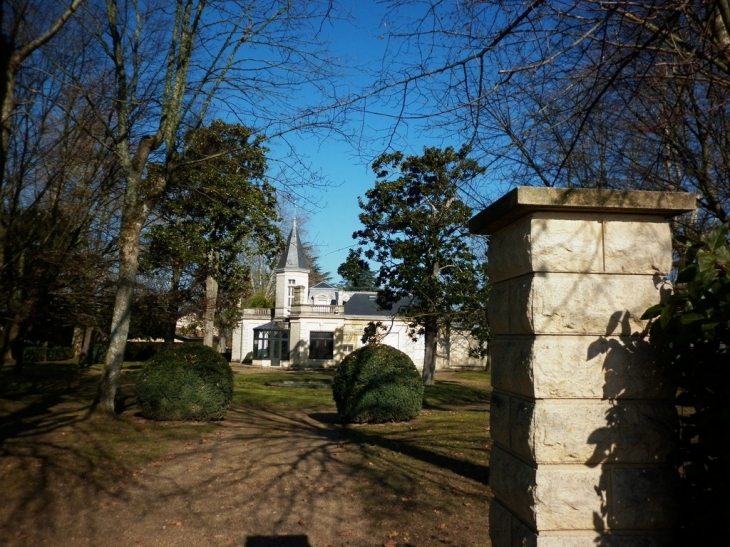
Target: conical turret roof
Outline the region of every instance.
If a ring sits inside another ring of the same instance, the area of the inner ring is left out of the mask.
[[[277,269],[290,269],[305,270],[309,271],[310,269],[304,250],[299,237],[295,219],[284,250],[277,265]]]

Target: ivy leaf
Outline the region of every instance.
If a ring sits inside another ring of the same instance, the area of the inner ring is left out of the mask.
[[[703,239],[709,249],[713,251],[727,245],[728,235],[728,224],[724,224],[714,229],[708,234]]]
[[[673,306],[668,305],[664,307],[661,311],[660,318],[660,324],[662,328],[666,328],[672,318],[674,309]]]
[[[697,313],[691,313],[687,314],[681,315],[679,320],[681,324],[690,324],[699,320],[705,319],[704,315]]]
[[[641,317],[641,320],[648,320],[653,318],[659,315],[663,309],[665,305],[663,304],[657,304],[652,306],[645,311]]]

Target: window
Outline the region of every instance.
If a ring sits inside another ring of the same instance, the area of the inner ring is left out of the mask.
[[[288,281],[287,296],[287,309],[291,309],[294,300],[295,280],[293,279],[289,279]]]
[[[317,332],[315,331],[310,333],[309,355],[309,359],[332,359],[334,354],[334,332]]]
[[[254,329],[254,348],[253,355],[255,359],[274,359],[289,360],[289,331],[281,329]]]
[[[342,346],[343,350],[343,353],[350,353],[354,351],[354,345],[352,344],[346,344]]]

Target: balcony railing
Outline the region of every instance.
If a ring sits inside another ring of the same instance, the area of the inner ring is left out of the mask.
[[[300,304],[294,304],[291,308],[291,314],[296,315],[329,315],[344,314],[344,305],[322,305]]]
[[[274,317],[274,309],[268,308],[247,308],[249,309],[243,308],[243,317]]]

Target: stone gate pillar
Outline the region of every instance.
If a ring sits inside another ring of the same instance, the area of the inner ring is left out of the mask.
[[[491,434],[494,442],[490,465],[490,484],[495,497],[490,510],[490,533],[494,547],[651,547],[668,545],[674,525],[674,474],[665,463],[676,417],[671,401],[673,390],[653,364],[647,341],[639,336],[645,325],[639,317],[669,289],[662,277],[671,270],[672,253],[668,218],[695,208],[694,194],[676,193],[521,187],[513,190],[470,221],[471,232],[491,235],[489,260],[492,289],[489,302],[493,394],[491,406]]]

